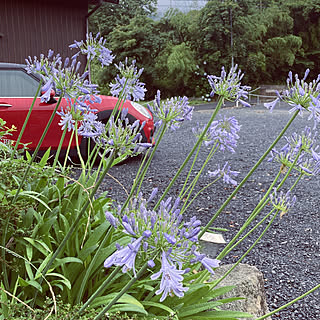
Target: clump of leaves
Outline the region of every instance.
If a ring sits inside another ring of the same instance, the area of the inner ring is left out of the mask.
[[[81,306],[73,306],[72,308],[70,304],[65,304],[60,300],[56,301],[57,308],[55,313],[52,299],[48,298],[45,302],[43,308],[31,309],[31,308],[21,304],[13,304],[7,305],[7,320],[45,320],[43,319],[52,320],[66,320],[71,319]],[[114,313],[109,313],[105,315],[104,320],[134,320],[138,319],[135,315],[131,316],[124,313],[120,314],[120,312],[116,312]],[[100,310],[94,309],[87,309],[82,315],[77,318],[79,320],[90,320],[94,319]]]
[[[5,222],[9,217],[9,230],[11,235],[16,229],[17,224],[21,221],[21,218],[29,208],[36,208],[40,198],[38,196],[42,186],[47,183],[47,181],[53,177],[53,170],[45,165],[41,160],[40,163],[33,163],[31,166],[30,175],[27,180],[23,189],[18,198],[15,202],[12,201],[21,180],[26,169],[29,165],[28,161],[20,157],[13,159],[2,159],[0,163],[0,228],[3,228]]]

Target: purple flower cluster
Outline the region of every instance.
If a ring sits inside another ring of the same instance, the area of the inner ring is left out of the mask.
[[[218,169],[214,171],[208,171],[208,172],[209,177],[214,177],[218,176],[222,177],[224,182],[228,184],[231,184],[235,186],[237,185],[237,181],[232,178],[232,177],[236,177],[241,172],[236,171],[232,171],[230,168],[230,164],[229,166],[227,161],[221,170],[219,165],[218,164]]]
[[[37,74],[41,77],[44,84],[42,90],[41,101],[49,102],[52,90],[56,90],[58,94],[64,97],[69,101],[70,105],[76,103],[85,108],[89,107],[85,101],[101,103],[101,99],[98,95],[97,85],[92,84],[87,80],[88,75],[87,71],[81,74],[79,73],[81,64],[76,58],[71,59],[67,58],[63,62],[59,54],[54,56],[52,50],[49,50],[48,56],[40,55],[40,60],[36,57],[32,60],[30,56],[26,61],[27,65],[26,69],[28,73],[33,73]]]
[[[125,155],[129,156],[135,154],[153,146],[151,143],[145,143],[141,142],[142,138],[141,130],[143,130],[145,123],[140,124],[140,121],[138,120],[131,124],[127,117],[128,109],[122,109],[120,117],[114,116],[110,117],[108,123],[102,128],[98,127],[94,118],[90,123],[89,119],[87,124],[88,124],[92,131],[98,133],[96,134],[86,135],[93,137],[96,144],[106,153],[109,151],[114,151],[118,156]]]
[[[120,97],[126,99],[135,101],[144,100],[146,90],[144,86],[146,85],[138,80],[143,72],[143,68],[138,70],[135,64],[136,62],[134,59],[131,64],[132,65],[128,65],[128,60],[126,57],[125,63],[120,62],[120,65],[115,65],[121,74],[116,76],[115,83],[110,83],[110,91],[113,96]]]
[[[296,157],[298,157],[297,161],[294,168],[296,170],[302,174],[311,175],[317,175],[320,171],[320,154],[318,153],[319,145],[317,145],[317,133],[312,134],[311,128],[306,127],[304,131],[300,134],[294,133],[289,137],[285,137],[287,143],[279,151],[274,148],[271,152],[271,157],[269,161],[275,160],[281,164],[283,169],[284,168],[290,167],[293,163]]]
[[[163,102],[160,101],[160,91],[158,90],[155,98],[152,105],[148,104],[149,109],[157,119],[155,126],[159,127],[163,124],[165,124],[173,130],[175,130],[180,127],[181,123],[185,120],[191,120],[194,107],[190,106],[187,97],[182,97],[184,98],[178,97],[168,99]]]
[[[225,118],[213,121],[211,125],[209,131],[213,141],[214,140],[220,141],[219,142],[221,152],[227,149],[234,154],[237,145],[237,141],[239,138],[238,133],[241,127],[238,122],[236,118],[232,116],[228,118],[225,116],[223,117]]]
[[[283,193],[281,190],[279,194],[278,195],[275,187],[274,191],[270,196],[271,203],[272,203],[275,209],[280,211],[280,217],[281,217],[286,213],[288,212],[291,207],[295,204],[296,200],[296,196],[291,196],[290,191],[286,192],[288,193]]]
[[[96,58],[101,63],[102,67],[107,66],[111,64],[114,58],[111,51],[105,47],[106,40],[102,37],[100,37],[100,33],[93,37],[92,33],[86,34],[86,41],[80,40],[82,41],[74,41],[74,44],[68,46],[72,49],[80,49],[72,58],[79,57],[80,53],[87,56],[87,61],[91,61]]]
[[[230,101],[239,101],[243,105],[250,108],[250,104],[244,101],[243,99],[247,99],[249,90],[252,88],[248,86],[242,86],[241,81],[244,75],[239,69],[237,72],[238,65],[233,66],[227,75],[224,67],[222,67],[221,74],[220,76],[208,75],[208,81],[212,89],[211,96],[212,98],[216,94]]]
[[[184,268],[185,264],[201,263],[207,270],[213,273],[213,269],[219,266],[219,260],[209,258],[204,255],[199,253],[198,235],[200,231],[200,221],[194,217],[185,223],[179,209],[180,200],[176,199],[172,204],[172,198],[162,201],[157,211],[148,209],[152,199],[156,196],[157,190],[155,189],[148,200],[144,199],[141,193],[137,197],[132,200],[130,205],[123,212],[120,205],[116,212],[106,211],[106,218],[117,230],[131,236],[131,241],[127,246],[123,247],[118,246],[116,251],[106,259],[104,266],[109,267],[113,265],[123,266],[123,272],[132,269],[135,275],[135,264],[140,264],[148,262],[149,267],[160,270],[151,276],[151,280],[156,280],[161,276],[160,288],[155,292],[158,295],[162,294],[160,301],[163,301],[168,295],[175,295],[181,298],[189,288],[183,286],[183,275],[191,270]]]
[[[272,111],[276,104],[281,100],[289,104],[292,108],[290,112],[298,111],[301,116],[304,110],[310,111],[309,120],[314,118],[314,129],[320,121],[320,73],[317,78],[309,83],[305,81],[310,71],[308,68],[305,72],[303,79],[300,80],[298,75],[296,74],[294,78],[291,71],[289,72],[287,80],[287,89],[280,93],[276,90],[277,97],[274,101],[264,104],[266,108]]]
[[[238,133],[241,127],[235,117],[229,117],[223,116],[225,118],[213,121],[208,130],[205,134],[203,139],[205,146],[217,145],[217,146],[221,151],[228,150],[233,153],[234,153],[237,146],[237,141],[239,137]],[[198,123],[198,127],[192,129],[192,130],[196,137],[200,137],[202,133],[206,126],[200,127]]]

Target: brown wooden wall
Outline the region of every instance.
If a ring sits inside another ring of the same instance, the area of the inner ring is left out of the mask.
[[[73,55],[76,51],[71,51],[67,46],[77,40],[85,39],[86,31],[86,16],[88,12],[88,0],[0,0],[0,62],[25,63],[25,59],[30,55],[39,57],[40,53],[47,55],[49,48],[60,54],[64,57]]]

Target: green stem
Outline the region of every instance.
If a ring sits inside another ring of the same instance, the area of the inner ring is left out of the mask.
[[[68,156],[70,151],[73,138],[74,134],[74,130],[72,130],[71,136],[69,142],[66,152],[64,160],[63,168],[63,172],[65,170],[67,162]]]
[[[281,174],[281,171],[279,171],[273,182],[264,196],[252,212],[245,222],[241,227],[237,233],[220,253],[219,255],[219,259],[222,259],[230,250],[230,249],[235,242],[240,236],[248,226],[255,218],[269,201],[268,196],[274,186],[278,180]]]
[[[258,223],[249,231],[239,240],[223,255],[219,254],[220,255],[216,258],[219,260],[220,260],[230,252],[236,247],[244,240],[253,232],[271,215],[274,212],[275,208],[274,208]]]
[[[11,155],[11,159],[12,161],[13,157],[17,150],[18,146],[19,145],[23,134],[25,130],[27,124],[31,115],[31,113],[35,104],[37,98],[38,98],[42,84],[42,79],[41,79],[38,86],[37,91],[34,97],[31,105],[28,112],[17,140],[13,151]]]
[[[257,239],[250,247],[241,257],[224,275],[223,277],[214,282],[215,287],[216,286],[226,277],[233,271],[236,267],[250,252],[256,245],[261,239],[272,224],[279,211],[278,209],[270,221],[267,226],[260,235]]]
[[[56,114],[56,112],[60,104],[62,99],[62,95],[61,95],[54,109],[48,122],[40,139],[35,149],[31,159],[29,163],[29,165],[26,169],[23,177],[20,183],[12,202],[15,203],[21,190],[24,183],[29,173],[31,166],[31,165],[36,157],[42,143],[45,137],[54,118]]]
[[[272,311],[267,314],[260,317],[256,318],[256,320],[261,320],[271,316],[276,313],[283,310],[284,309],[300,300],[304,298],[308,295],[317,290],[320,288],[320,284],[318,284],[310,290],[301,295],[295,299],[284,305]]]
[[[256,217],[266,205],[269,201],[268,197],[279,177],[281,173],[281,169],[275,178],[273,182],[264,196],[260,201],[249,217],[247,219],[238,232],[228,244],[221,252],[219,255],[220,258],[224,257],[227,254],[232,250],[230,248],[236,240]],[[295,159],[284,177],[276,188],[276,192],[280,189],[291,173],[299,158],[302,151],[301,149],[300,149]],[[295,186],[297,182],[298,181],[296,181],[293,186]],[[300,180],[299,177],[298,180]]]
[[[121,298],[123,294],[125,294],[128,290],[143,274],[147,269],[148,265],[147,263],[146,263],[137,274],[136,277],[132,278],[123,288],[109,304],[94,318],[94,320],[98,320],[102,318],[107,311]]]
[[[205,233],[215,220],[229,203],[245,183],[270,152],[278,142],[287,130],[291,124],[298,114],[298,111],[296,111],[283,129],[278,136],[263,155],[261,157],[252,168],[246,176],[239,184],[236,188],[218,210],[215,214],[210,220],[207,224],[200,232],[198,237],[201,238],[204,233]]]
[[[189,170],[188,174],[186,178],[183,186],[180,192],[179,197],[181,200],[184,196],[184,190],[186,187],[187,183],[189,179],[195,164],[198,157],[199,153],[201,149],[201,144],[200,144],[194,158],[191,166]]]
[[[164,125],[157,141],[154,147],[153,148],[152,152],[143,168],[142,172],[141,170],[142,164],[140,167],[137,174],[133,184],[129,195],[124,203],[122,207],[122,213],[124,209],[125,209],[133,195],[139,183],[140,183],[140,187],[143,180],[147,170],[150,165],[152,159],[167,129],[167,127],[168,126]],[[140,172],[140,176],[139,174]]]
[[[184,161],[169,184],[161,197],[155,206],[154,209],[155,210],[158,208],[161,202],[165,197],[178,177],[181,173],[184,168],[189,161],[191,157],[202,142],[204,137],[210,126],[212,122],[215,118],[219,111],[224,101],[224,97],[220,96],[218,103],[211,117],[202,133],[194,146]]]
[[[157,140],[157,142],[153,148],[153,149],[146,163],[143,168],[141,175],[138,178],[139,187],[138,188],[136,193],[138,194],[141,188],[143,180],[150,165],[156,151],[167,129],[167,124],[165,124],[162,129]]]
[[[113,283],[116,279],[116,277],[115,277],[122,267],[118,266],[112,272],[107,278],[99,287],[90,297],[73,318],[71,318],[71,320],[75,319],[75,316],[81,315],[84,310],[88,307],[93,300],[103,292],[107,286]]]
[[[82,171],[84,174],[85,168],[86,167],[82,157],[79,145],[78,128],[78,122],[76,119],[75,124],[75,131],[76,147],[79,159],[80,159],[80,162],[82,167]]]
[[[58,147],[52,167],[54,168],[52,169],[55,169],[57,164],[58,160],[61,150],[63,142],[64,141],[67,130],[67,126],[65,126],[65,127],[62,134]]]
[[[100,252],[105,245],[106,243],[109,239],[109,234],[111,229],[110,227],[100,244],[98,249],[97,249],[95,254],[87,269],[84,277],[81,283],[81,285],[78,293],[77,296],[76,304],[80,304],[83,297],[83,293],[92,269],[96,261],[100,255]],[[111,279],[115,278],[113,274]],[[105,284],[106,285],[109,283]]]
[[[194,178],[192,182],[185,192],[182,196],[184,199],[186,192],[190,192],[189,193],[187,197],[181,210],[182,211],[184,211],[185,208],[189,199],[191,196],[192,192],[198,181],[204,169],[215,153],[217,149],[216,148],[216,144],[218,143],[215,143],[215,144],[210,151],[206,159],[201,168],[197,174]]]
[[[4,281],[4,285],[6,290],[9,290],[9,285],[7,269],[5,255],[6,254],[4,249],[2,249],[1,252],[2,260],[1,265],[2,263],[2,270]],[[7,236],[9,223],[10,219],[10,215],[8,215],[5,222],[3,235],[2,236],[2,246],[5,247],[6,247],[6,238]]]
[[[216,178],[214,181],[213,181],[201,189],[192,199],[188,204],[188,205],[181,209],[180,215],[181,214],[183,214],[193,202],[202,192],[212,185],[218,181],[221,177]]]

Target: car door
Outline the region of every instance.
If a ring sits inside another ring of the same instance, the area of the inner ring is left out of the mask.
[[[14,126],[18,129],[9,139],[16,140],[23,125],[24,121],[31,106],[39,85],[38,79],[32,75],[26,73],[23,68],[11,68],[0,68],[0,117],[6,121],[8,127]],[[29,143],[28,147],[32,150],[36,147],[52,113],[56,105],[56,101],[51,101],[51,103],[42,103],[38,96],[21,140],[22,143]],[[56,115],[42,144],[40,149],[46,149],[51,146],[55,150],[59,143],[62,133],[61,128],[58,124],[60,117]],[[64,143],[64,147],[67,147],[71,134],[67,134]]]

